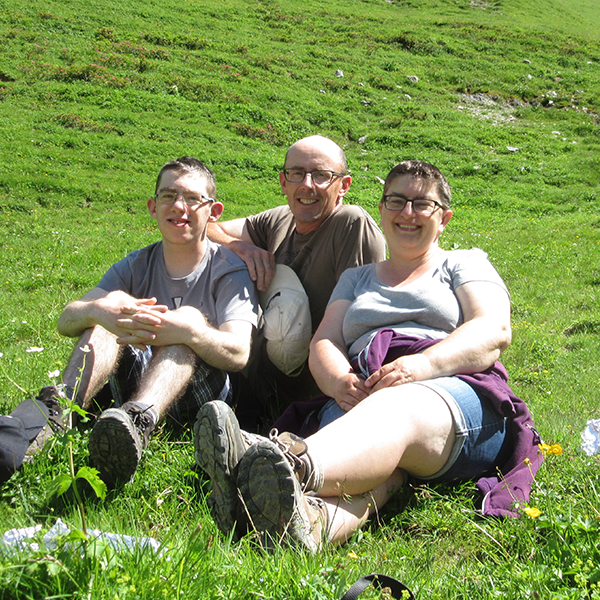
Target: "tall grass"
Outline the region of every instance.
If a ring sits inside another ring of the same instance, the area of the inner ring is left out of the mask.
[[[285,548],[266,556],[251,536],[238,544],[224,538],[212,523],[205,500],[210,487],[194,469],[190,430],[163,429],[155,436],[133,482],[102,501],[86,498],[88,527],[160,539],[164,553],[116,551],[101,545],[0,555],[0,598],[339,598],[352,579],[376,570],[400,577],[423,598],[598,598],[599,458],[584,458],[579,451],[580,433],[588,419],[600,417],[599,404],[600,166],[600,10],[589,0],[541,0],[531,7],[513,0],[340,1],[335,3],[276,1],[109,2],[0,0],[0,250],[0,411],[5,412],[52,381],[47,373],[64,367],[73,343],[56,334],[56,320],[65,304],[93,287],[112,262],[159,237],[144,207],[159,168],[166,161],[187,153],[205,160],[217,172],[218,196],[225,204],[225,218],[239,217],[282,203],[277,177],[288,144],[313,132],[328,135],[345,147],[354,180],[347,201],[363,205],[375,216],[381,179],[398,160],[417,157],[438,165],[451,180],[455,215],[441,241],[445,248],[483,247],[507,282],[513,301],[513,344],[503,355],[515,392],[526,399],[545,441],[562,445],[565,453],[547,457],[530,502],[542,515],[503,522],[478,517],[474,484],[404,489],[350,544],[311,556]],[[66,440],[59,440],[0,489],[0,531],[41,523],[46,530],[58,517],[76,529],[80,519],[72,496],[55,503],[46,497],[50,480],[68,470]],[[86,430],[74,434],[77,466],[87,464]]]

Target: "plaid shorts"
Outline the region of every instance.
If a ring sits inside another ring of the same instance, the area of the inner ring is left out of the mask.
[[[202,360],[198,359],[196,371],[181,398],[172,405],[167,415],[177,424],[193,422],[200,407],[207,402],[214,400],[221,400],[232,405],[232,393],[229,376],[226,372],[211,366]],[[148,367],[152,356],[152,347],[144,351],[127,345],[123,350],[122,356],[116,373],[110,377],[109,382],[115,405],[118,407],[131,398],[139,386],[140,381]]]

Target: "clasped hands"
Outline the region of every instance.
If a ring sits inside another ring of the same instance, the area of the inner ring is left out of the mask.
[[[146,350],[148,345],[163,346],[185,343],[191,324],[198,326],[206,325],[206,321],[201,312],[190,306],[183,306],[172,311],[165,305],[157,304],[156,298],[144,299],[132,299],[131,302],[123,304],[119,310],[119,315],[116,321],[118,332],[117,343],[121,345],[130,345],[141,350]]]
[[[384,365],[365,379],[353,372],[349,372],[338,378],[337,383],[338,391],[335,398],[340,407],[347,411],[354,407],[368,396],[385,388],[397,386],[407,383],[429,379],[435,377],[430,360],[425,354],[415,354],[401,357]]]

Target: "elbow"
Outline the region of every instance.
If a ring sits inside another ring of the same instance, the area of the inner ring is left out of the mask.
[[[237,351],[230,356],[230,363],[227,370],[231,372],[238,372],[245,368],[248,363],[250,354],[250,348],[244,348]]]
[[[510,326],[511,325],[507,325],[502,328],[500,334],[499,342],[498,346],[501,353],[511,344],[512,338],[512,330]]]

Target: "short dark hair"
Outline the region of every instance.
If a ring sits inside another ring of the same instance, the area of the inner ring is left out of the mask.
[[[416,179],[434,180],[437,184],[437,190],[443,206],[446,209],[450,208],[451,196],[451,189],[446,179],[437,167],[423,161],[417,160],[408,160],[400,163],[393,167],[386,178],[384,186],[384,196],[392,181],[396,178],[406,174]]]
[[[216,198],[216,185],[215,174],[203,163],[197,159],[189,156],[184,156],[164,164],[160,171],[156,182],[155,195],[158,193],[161,177],[167,171],[171,170],[180,173],[197,173],[206,179],[207,185],[207,191],[210,197]]]

